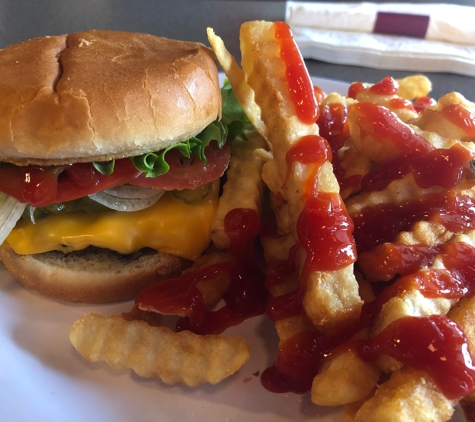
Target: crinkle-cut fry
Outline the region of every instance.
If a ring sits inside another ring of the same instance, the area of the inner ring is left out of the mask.
[[[354,143],[351,137],[349,137],[338,151],[339,165],[345,172],[342,177],[347,178],[354,176],[360,176],[360,179],[372,169],[373,162],[358,149]],[[340,104],[346,108],[356,103],[356,100],[343,96],[337,93],[331,93],[324,98],[320,105],[323,107],[328,106],[332,107],[336,104]],[[352,185],[339,192],[343,199],[361,190],[360,183],[354,186]]]
[[[417,74],[415,75],[410,75],[406,77],[397,79],[399,86],[397,93],[398,96],[405,99],[412,100],[416,98],[428,96],[432,89],[432,84],[429,78],[424,75]]]
[[[290,148],[306,135],[318,135],[318,126],[314,124],[304,124],[297,118],[293,104],[288,95],[288,85],[285,73],[285,64],[280,56],[280,45],[275,36],[275,25],[270,22],[255,21],[242,24],[240,34],[243,71],[237,68],[235,61],[231,60],[221,40],[213,34],[212,30],[208,31],[209,40],[243,108],[252,121],[258,121],[256,128],[265,138],[274,159],[264,163],[263,178],[270,190],[275,193],[279,192],[288,204],[288,222],[297,241],[296,222],[304,206],[301,198],[305,182],[315,169],[313,164],[294,163],[291,168],[287,168],[286,155]],[[350,265],[350,271],[344,270],[332,271],[330,276],[324,271],[311,271],[305,295],[319,296],[315,289],[328,288],[336,299],[330,303],[322,302],[320,307],[305,308],[311,300],[303,300],[305,311],[314,324],[324,330],[328,328],[333,331],[335,325],[350,317],[357,318],[361,310],[362,302],[358,293],[358,286]],[[331,163],[326,162],[319,168],[317,186],[318,191],[339,193],[339,187]]]
[[[92,362],[104,361],[117,370],[133,369],[141,377],[157,377],[167,384],[185,384],[189,386],[196,386],[206,383],[216,384],[239,370],[249,357],[249,346],[244,339],[233,337],[225,337],[214,335],[201,336],[187,331],[176,333],[166,327],[152,327],[144,321],[136,320],[128,321],[117,315],[106,317],[96,313],[89,313],[77,320],[73,325],[70,332],[70,341],[83,357]]]
[[[381,385],[374,395],[363,404],[356,414],[354,421],[359,422],[410,421],[433,422],[444,422],[450,420],[457,400],[448,400],[431,378],[422,371],[406,367],[392,373],[390,379]],[[447,315],[458,324],[465,333],[471,350],[475,350],[475,297],[460,299]]]
[[[379,386],[374,395],[364,403],[356,413],[353,422],[444,422],[450,420],[454,412],[455,402],[446,398],[431,378],[424,372],[409,368],[404,368],[393,373],[388,381]]]
[[[301,332],[306,331],[315,331],[315,328],[311,322],[303,312],[298,315],[278,320],[275,324],[276,329],[280,342],[281,342]]]
[[[219,277],[204,278],[195,285],[202,294],[205,307],[211,306],[219,302],[224,294],[229,290],[230,283],[231,281],[230,276],[227,272],[223,272]],[[184,270],[182,274],[197,273],[202,269],[220,263],[230,262],[232,258],[229,250],[218,250],[214,248],[209,248],[207,251],[195,260],[192,266]]]
[[[406,291],[399,296],[394,297],[384,304],[373,326],[373,335],[375,335],[384,329],[392,322],[400,318],[407,316],[415,316],[446,315],[450,308],[457,301],[453,299],[439,298],[428,298],[422,295],[420,291],[414,288]],[[390,373],[402,367],[402,364],[395,359],[386,355],[382,355],[377,361],[378,366],[383,372]]]
[[[225,217],[230,210],[237,208],[243,208],[255,210],[260,214],[262,213],[262,201],[264,188],[261,175],[263,163],[263,159],[254,153],[256,149],[261,149],[265,148],[265,141],[257,132],[248,134],[248,140],[242,141],[236,140],[232,143],[230,164],[226,174],[226,182],[223,188],[223,193],[220,197],[216,213],[211,225],[211,237],[214,245],[221,249],[228,249],[230,246],[230,241],[224,230],[224,221]]]
[[[401,151],[391,141],[392,131],[390,130],[376,134],[371,131],[364,130],[364,125],[368,120],[364,113],[356,107],[352,107],[349,112],[348,117],[348,121],[350,134],[357,148],[365,155],[374,161],[380,163],[389,161],[397,158],[401,155]],[[430,144],[436,148],[450,149],[454,144],[461,144],[473,152],[474,148],[471,142],[460,142],[460,138],[448,138],[432,131],[423,130],[419,127],[415,125],[406,123],[400,119],[398,124],[406,130],[422,137]]]
[[[410,93],[403,88],[398,90],[396,94],[383,94],[370,90],[374,84],[365,83],[363,84],[364,89],[356,93],[355,97],[358,102],[368,102],[381,105],[393,111],[402,121],[406,122],[416,118],[418,114],[413,107],[401,107],[399,101],[407,101],[406,97],[404,97],[400,94],[408,95]]]
[[[219,51],[220,53],[218,59],[228,78],[231,73],[233,76],[231,83],[235,94],[252,124],[261,135],[265,137],[265,133],[266,129],[260,117],[260,109],[254,101],[254,93],[247,83],[245,81],[245,75],[233,56],[227,51],[221,38],[215,35],[212,28],[207,28],[207,33],[208,39],[212,48],[215,52]],[[246,103],[246,107],[242,106]]]
[[[313,379],[311,394],[312,402],[318,405],[325,406],[338,406],[359,401],[370,394],[376,386],[380,376],[380,371],[374,363],[364,361],[355,352],[350,351],[339,354],[333,358],[329,358],[328,362]]]
[[[436,104],[421,111],[419,117],[411,121],[411,123],[423,130],[437,133],[441,136],[450,139],[462,139],[467,137],[467,134],[463,128],[456,124],[450,121],[442,111],[446,106],[459,106],[473,116],[475,120],[475,103],[468,100],[460,93],[452,92],[440,97]]]
[[[398,296],[394,296],[385,303],[375,320],[372,329],[372,336],[376,335],[394,321],[405,316],[413,316],[446,315],[458,300],[439,297],[433,298],[424,296],[416,287],[404,289]],[[378,360],[378,364],[382,371],[387,372],[392,372],[402,367],[402,364],[389,356],[383,356]],[[475,245],[475,231],[470,231],[466,233],[454,236],[449,240],[452,242],[463,242],[471,245]],[[445,269],[443,262],[438,255],[430,267],[424,268],[413,274],[420,277],[430,270],[437,269]],[[425,244],[422,237],[418,237],[419,241],[418,244]],[[429,225],[425,224],[423,228],[430,229]],[[431,240],[430,236],[423,235],[425,238]]]
[[[374,92],[370,89],[374,84],[365,83],[362,85],[366,88],[356,94],[356,100],[360,102],[370,102],[382,105],[394,112],[402,121],[407,122],[418,117],[418,113],[411,107],[401,107],[399,102],[396,100],[412,100],[418,97],[427,96],[432,89],[432,85],[429,79],[423,75],[410,75],[410,76],[396,80],[399,86],[396,94],[381,94]]]
[[[323,406],[334,406],[343,405],[359,401],[371,394],[376,386],[381,372],[375,363],[363,360],[351,350],[347,350],[332,354],[325,358],[323,364],[318,373],[313,380],[311,392],[312,401],[316,404]],[[360,289],[360,296],[367,302],[373,301],[375,297],[369,282],[362,278],[361,274],[357,273]],[[363,329],[353,338],[358,339],[364,339],[368,338],[368,329]]]
[[[406,201],[418,199],[427,194],[445,191],[447,193],[447,189],[435,186],[425,189],[418,187],[411,173],[409,174],[401,179],[392,181],[385,189],[381,191],[362,192],[346,199],[345,204],[349,215],[353,217],[359,214],[366,208],[373,207],[380,204],[390,203],[391,204],[399,204]],[[475,188],[473,185],[473,181],[466,177],[451,191],[470,197],[475,197]],[[472,151],[475,149],[475,144],[457,142]],[[443,232],[442,227],[436,231]]]

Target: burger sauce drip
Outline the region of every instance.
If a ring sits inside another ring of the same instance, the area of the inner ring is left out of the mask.
[[[274,22],[275,38],[279,41],[280,47],[280,58],[284,61],[286,69],[286,77],[289,88],[290,95],[295,108],[297,117],[304,123],[309,124],[316,122],[319,110],[318,105],[313,86],[303,59],[294,40],[289,26],[283,22]]]
[[[260,228],[259,215],[254,210],[246,209],[233,209],[225,217],[225,231],[231,241],[232,262],[211,265],[196,273],[185,274],[175,279],[153,285],[140,294],[136,300],[136,304],[139,309],[165,314],[182,316],[177,323],[177,331],[189,330],[199,334],[218,334],[230,327],[236,325],[249,318],[264,313],[267,302],[268,293],[264,285],[264,276],[257,263],[256,255],[253,244]],[[208,279],[212,280],[228,275],[231,279],[229,291],[223,296],[226,305],[215,311],[209,311],[205,309],[202,292],[195,286],[201,281]]]

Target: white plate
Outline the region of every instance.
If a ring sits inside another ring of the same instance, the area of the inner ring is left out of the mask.
[[[308,421],[331,422],[342,420],[342,408],[321,408],[312,404],[309,395],[274,394],[264,390],[256,373],[261,372],[276,360],[277,340],[273,324],[263,317],[256,317],[225,333],[246,337],[251,346],[251,358],[238,373],[216,386],[204,386],[193,389],[179,386],[169,387],[157,380],[142,379],[129,371],[114,371],[105,364],[90,364],[81,357],[70,344],[68,335],[70,327],[76,319],[88,312],[95,311],[108,315],[130,310],[132,302],[98,306],[65,304],[45,298],[23,288],[0,266],[0,421],[70,422],[191,421],[240,421],[253,422]],[[345,94],[347,83],[316,78],[314,82],[326,92],[337,91]],[[460,413],[456,420],[463,421]]]

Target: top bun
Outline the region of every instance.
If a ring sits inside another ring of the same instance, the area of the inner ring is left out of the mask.
[[[79,162],[100,161],[137,155],[150,151],[157,151],[195,135],[221,115],[221,99],[217,69],[211,50],[199,43],[176,41],[144,34],[101,30],[92,30],[68,35],[37,38],[0,50],[0,160],[20,165],[34,164],[51,165]]]

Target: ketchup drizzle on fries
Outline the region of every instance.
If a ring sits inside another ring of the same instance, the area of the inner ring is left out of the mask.
[[[282,22],[275,22],[275,35],[280,43],[280,54],[286,66],[286,75],[289,86],[291,97],[295,107],[296,113],[300,120],[305,123],[313,123],[317,120],[319,111],[318,104],[313,86],[306,67],[299,50],[295,43],[289,26]]]
[[[233,209],[225,216],[225,231],[231,241],[231,249],[232,261],[208,266],[197,272],[184,274],[177,278],[153,285],[143,291],[137,298],[135,304],[140,310],[169,315],[178,315],[182,317],[177,321],[176,331],[189,330],[197,334],[219,334],[229,327],[236,325],[251,317],[264,313],[267,302],[268,293],[264,285],[264,276],[258,265],[253,244],[260,229],[260,220],[256,211],[248,209]],[[230,288],[223,298],[226,305],[215,311],[206,310],[201,291],[195,286],[204,279],[213,280],[226,275],[231,279]]]
[[[468,350],[468,342],[463,332],[454,322],[443,316],[432,316],[423,318],[407,317],[390,324],[377,336],[370,340],[346,343],[348,339],[364,326],[369,326],[385,302],[407,288],[415,287],[429,297],[459,298],[474,295],[473,277],[474,253],[467,253],[467,245],[454,245],[439,248],[422,248],[415,252],[420,257],[413,260],[413,266],[407,265],[412,256],[408,250],[398,251],[403,263],[393,256],[386,258],[398,269],[405,267],[410,275],[403,277],[382,292],[376,300],[365,305],[359,323],[336,338],[325,337],[317,331],[303,331],[281,342],[276,363],[264,371],[260,380],[266,389],[276,392],[303,392],[309,389],[325,355],[337,353],[339,343],[342,349],[354,348],[363,359],[375,360],[384,353],[416,368],[428,370],[448,398],[458,397],[475,390],[475,373]],[[362,131],[372,134],[382,128],[382,135],[395,151],[396,158],[382,163],[381,168],[363,179],[363,188],[368,191],[386,188],[389,183],[411,172],[420,187],[441,186],[448,189],[460,183],[463,173],[473,158],[471,152],[458,144],[449,149],[435,149],[423,138],[395,119],[393,114],[383,107],[370,103],[359,103],[353,106],[359,114],[359,123]],[[270,302],[267,312],[272,321],[297,315],[302,311],[303,283],[307,272],[316,269],[331,270],[339,267],[338,252],[344,251],[341,263],[345,265],[356,260],[356,253],[351,253],[353,224],[342,203],[340,207],[335,206],[334,199],[340,197],[336,194],[323,194],[316,191],[318,170],[314,170],[305,183],[302,198],[305,204],[297,226],[299,240],[306,248],[307,260],[296,291],[275,298]],[[410,227],[413,222],[431,218],[438,219],[451,230],[466,228],[470,223],[475,203],[468,198],[458,198],[443,193],[428,195],[417,201],[409,201],[399,206],[381,205],[365,210],[355,218],[355,238],[359,251],[369,251],[384,241],[392,241],[397,233]],[[347,127],[348,107],[338,104],[322,107],[318,121],[321,135],[326,136],[333,148],[331,154],[323,147],[319,137],[304,137],[287,153],[286,160],[288,169],[294,162],[314,163],[317,169],[327,160],[332,160],[341,186],[344,179],[339,171],[337,153],[349,135]],[[419,267],[432,261],[441,248],[446,252],[445,260],[446,270],[418,272]],[[369,89],[381,95],[394,95],[399,87],[394,79],[386,78]],[[470,128],[462,114],[452,112],[451,118],[470,133]],[[402,99],[397,104],[393,102],[395,108],[413,108],[411,102]],[[350,97],[365,88],[361,83],[350,86]],[[335,244],[331,229],[340,234]],[[413,354],[414,343],[420,343],[417,348],[421,353]],[[440,358],[449,357],[450,362]],[[445,381],[450,373],[450,381]]]
[[[468,341],[465,334],[455,322],[442,315],[431,315],[426,317],[402,317],[392,323],[384,330],[372,339],[364,341],[356,341],[350,345],[364,360],[374,360],[383,355],[388,355],[417,369],[421,369],[430,374],[445,396],[450,399],[455,399],[475,390],[475,369],[468,348]]]
[[[463,129],[467,134],[467,136],[475,136],[475,116],[467,110],[459,105],[455,104],[446,106],[442,110],[442,114],[450,121],[457,126]]]

